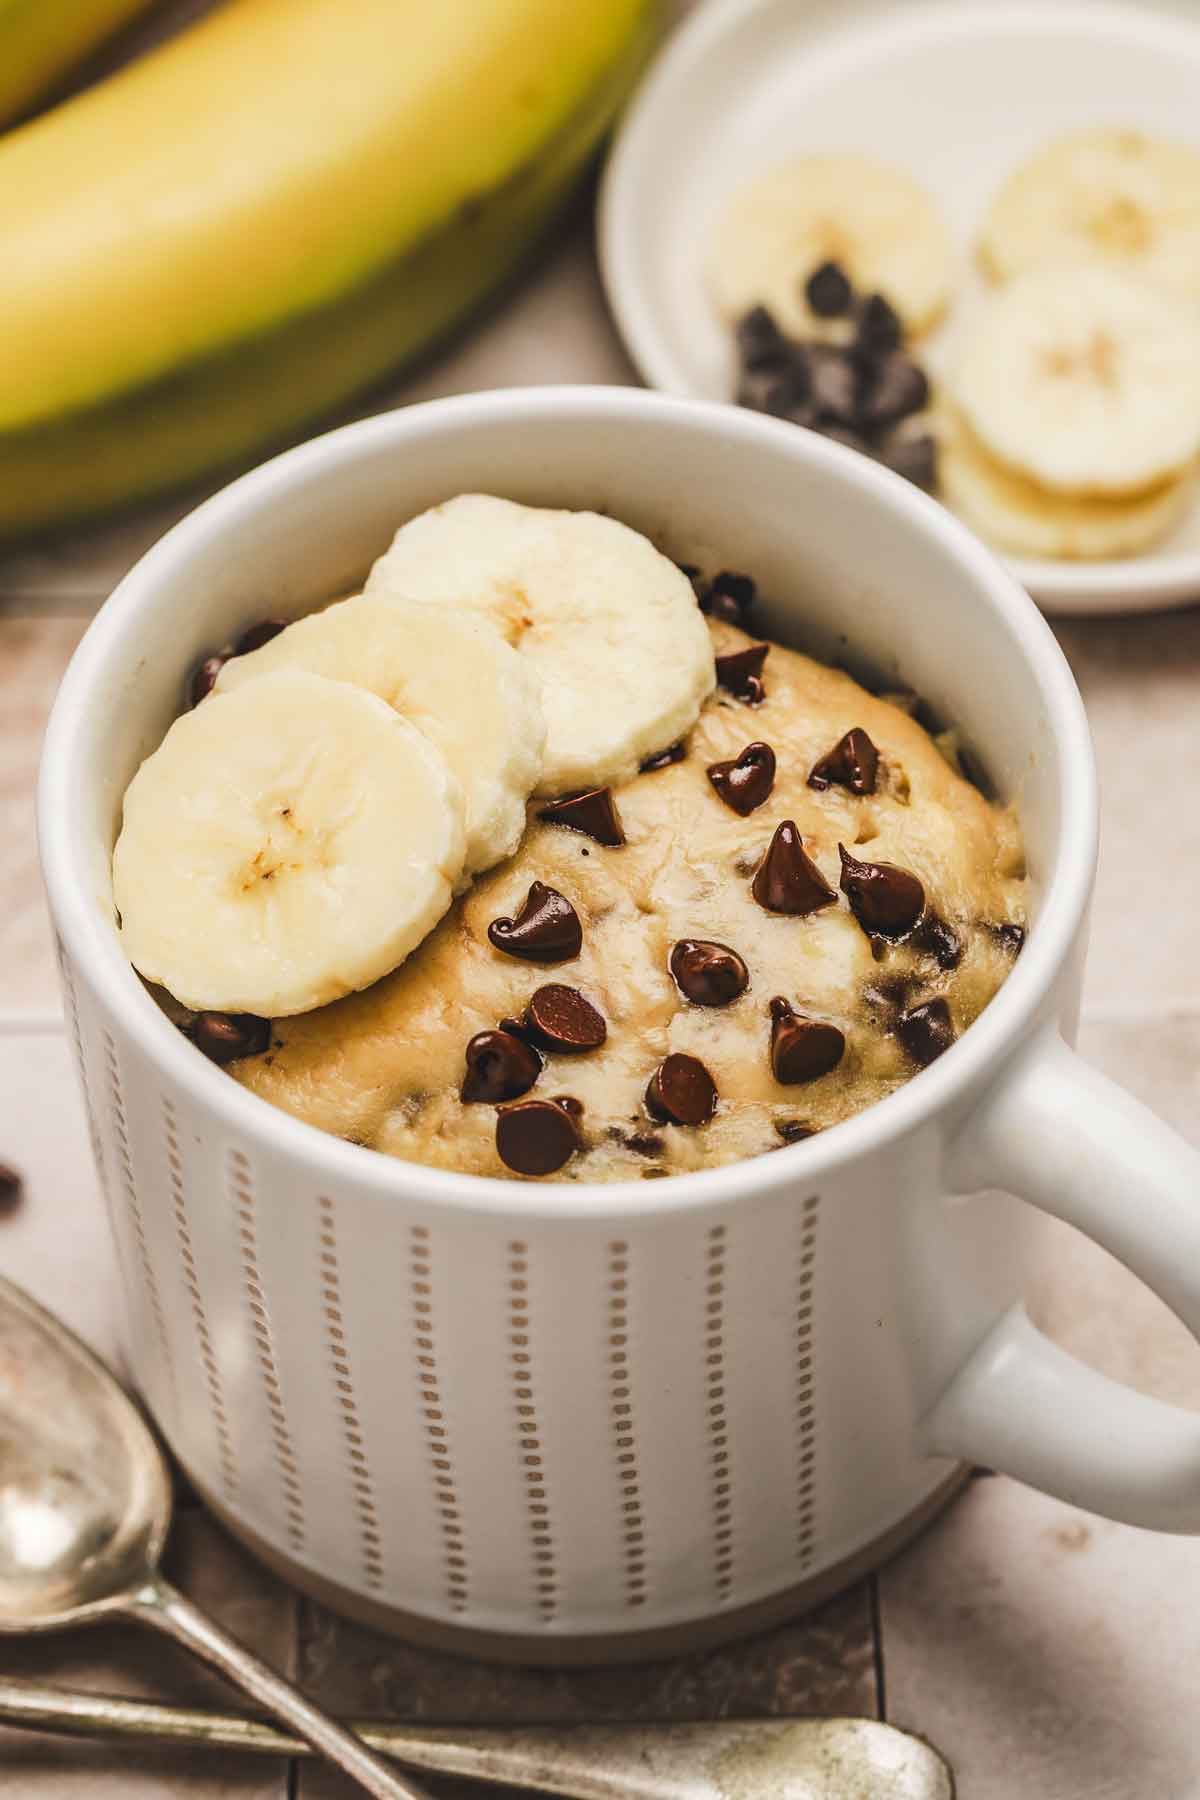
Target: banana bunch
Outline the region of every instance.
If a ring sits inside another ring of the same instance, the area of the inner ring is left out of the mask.
[[[44,96],[68,70],[150,4],[151,0],[0,0],[0,126],[7,125]]]
[[[0,239],[5,251],[0,295],[0,537],[18,537],[152,495],[238,461],[332,409],[444,333],[512,270],[566,196],[632,83],[656,31],[661,0],[465,0],[435,7],[425,0],[228,0],[173,40],[0,141]],[[28,10],[117,15],[117,1],[28,0]]]

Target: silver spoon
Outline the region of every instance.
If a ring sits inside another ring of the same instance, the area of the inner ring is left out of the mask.
[[[115,1379],[79,1340],[17,1287],[0,1279],[0,1635],[43,1633],[118,1617],[153,1626],[194,1652],[380,1800],[430,1800],[425,1790],[401,1778],[382,1759],[224,1632],[164,1580],[157,1567],[171,1519],[172,1490],[162,1453],[142,1418]]]

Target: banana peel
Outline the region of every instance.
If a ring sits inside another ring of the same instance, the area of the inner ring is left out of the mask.
[[[141,12],[145,11],[152,0],[0,0],[0,128],[13,122],[51,91],[69,70]]]

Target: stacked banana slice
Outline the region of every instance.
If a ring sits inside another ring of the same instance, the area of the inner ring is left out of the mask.
[[[512,853],[521,839],[530,794],[554,795],[630,777],[644,757],[668,747],[693,725],[716,680],[711,642],[688,579],[640,534],[598,515],[536,509],[485,496],[463,496],[408,522],[371,573],[368,592],[296,621],[259,648],[224,662],[212,693],[176,721],[130,782],[113,860],[113,890],[124,946],[134,967],[188,1008],[274,1018],[308,1011],[365,987],[394,969],[427,936],[471,877]]]
[[[987,273],[1005,285],[991,299],[968,339],[950,387],[941,430],[941,479],[946,500],[988,538],[1016,552],[1047,557],[1101,558],[1134,555],[1167,531],[1191,496],[1200,439],[1200,153],[1126,132],[1092,131],[1053,143],[1016,171],[995,200],[981,237],[980,254]]]

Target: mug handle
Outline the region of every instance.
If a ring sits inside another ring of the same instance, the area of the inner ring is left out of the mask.
[[[1079,1058],[1051,1027],[1012,1060],[949,1147],[950,1191],[964,1194],[991,1187],[1005,1188],[1089,1235],[1143,1280],[1200,1337],[1200,1155],[1153,1113]],[[988,1465],[1076,1506],[1123,1522],[1164,1531],[1200,1533],[1200,1416],[1146,1396],[1087,1367],[1039,1332],[1018,1304],[982,1340],[922,1421],[917,1437],[924,1452]]]

